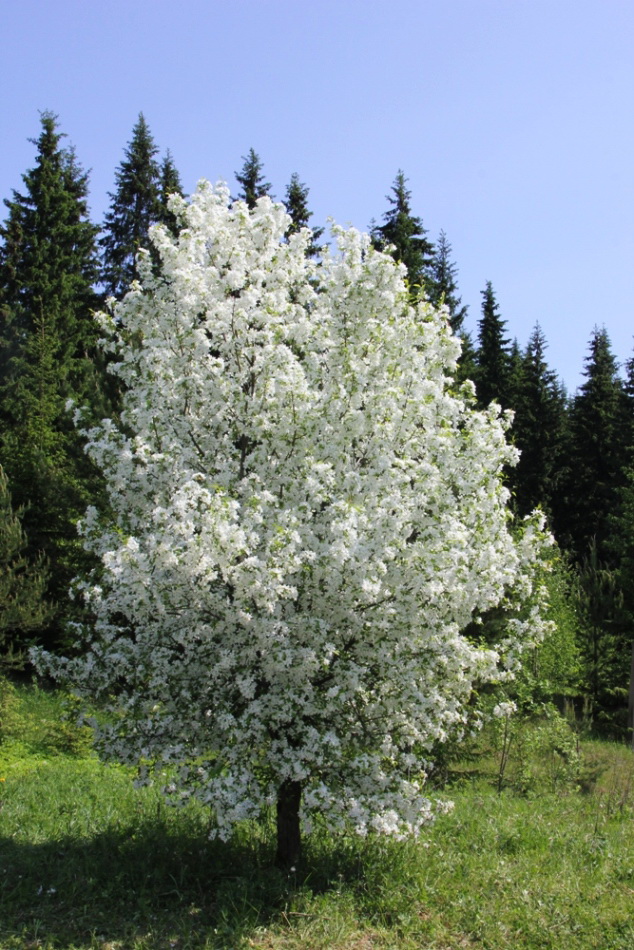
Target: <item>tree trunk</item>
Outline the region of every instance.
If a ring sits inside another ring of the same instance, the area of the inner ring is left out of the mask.
[[[277,867],[283,870],[288,870],[292,867],[297,868],[301,853],[301,843],[299,813],[302,788],[300,782],[287,780],[281,786],[278,791],[277,808],[277,848],[275,863]]]

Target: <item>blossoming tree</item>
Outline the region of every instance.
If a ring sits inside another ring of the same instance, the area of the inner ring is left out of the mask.
[[[180,801],[193,796],[213,807],[218,834],[225,839],[236,823],[277,805],[278,863],[290,864],[300,856],[300,829],[321,813],[330,826],[400,835],[418,832],[436,808],[425,794],[425,770],[431,746],[461,726],[473,685],[501,677],[514,667],[523,644],[541,634],[538,610],[511,617],[501,642],[484,646],[463,633],[483,611],[507,601],[512,592],[528,598],[542,537],[538,524],[528,521],[512,536],[500,470],[514,459],[498,409],[475,411],[472,387],[457,392],[451,377],[460,348],[443,315],[424,302],[411,306],[403,269],[356,230],[334,230],[339,247],[316,265],[306,253],[309,231],[284,239],[290,223],[282,207],[265,196],[252,208],[230,201],[227,188],[201,183],[191,200],[172,199],[183,226],[177,239],[159,225],[150,232],[156,255],[140,254],[139,277],[110,319],[110,345],[125,393],[120,423],[108,419],[88,432],[88,451],[108,479],[110,511],[89,510],[81,527],[86,546],[101,558],[101,572],[79,585],[95,616],[82,656],[70,660],[41,656],[39,662],[83,692],[111,702],[116,714],[97,736],[104,754],[139,765],[143,781],[157,768],[171,771],[166,793]]]

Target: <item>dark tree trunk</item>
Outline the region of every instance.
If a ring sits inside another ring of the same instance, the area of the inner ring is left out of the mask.
[[[286,780],[278,790],[277,809],[277,848],[275,863],[278,868],[285,870],[298,865],[301,853],[301,843],[299,813],[302,788],[299,782]]]

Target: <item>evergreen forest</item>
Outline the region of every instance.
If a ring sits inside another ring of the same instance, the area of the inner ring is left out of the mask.
[[[109,207],[102,222],[91,221],[88,208],[88,176],[52,113],[41,114],[32,167],[23,174],[23,186],[6,199],[0,236],[0,671],[29,671],[28,650],[34,643],[63,654],[73,653],[73,624],[84,619],[84,606],[69,594],[72,580],[96,567],[83,548],[76,527],[87,506],[106,504],[101,477],[84,452],[71,407],[97,419],[117,414],[120,397],[99,344],[99,326],[92,316],[112,297],[120,299],[136,276],[136,257],[152,224],[163,223],[175,233],[179,225],[169,209],[169,195],[183,192],[179,173],[169,150],[161,155],[144,116],[140,114],[114,174]],[[445,308],[451,328],[463,341],[456,386],[472,379],[478,406],[485,409],[492,401],[515,414],[510,436],[520,453],[518,464],[505,474],[516,518],[541,507],[556,541],[547,582],[556,634],[528,662],[513,698],[525,705],[551,704],[596,735],[632,740],[634,705],[634,356],[622,367],[617,363],[606,327],[596,327],[588,344],[583,383],[575,394],[568,393],[547,360],[547,336],[537,323],[527,341],[513,339],[488,275],[483,275],[481,309],[475,335],[468,334],[449,235],[430,236],[414,207],[405,172],[399,170],[370,230],[372,242],[407,266],[409,292]],[[313,233],[308,253],[318,259],[324,229],[313,225],[307,185],[294,173],[282,197],[291,220],[289,234],[307,226]],[[234,196],[250,206],[271,191],[260,156],[251,148],[235,175],[240,191]],[[485,627],[497,617],[482,617]]]

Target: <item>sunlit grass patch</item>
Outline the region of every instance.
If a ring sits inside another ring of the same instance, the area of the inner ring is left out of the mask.
[[[135,790],[132,770],[102,763],[92,754],[70,754],[38,738],[34,709],[48,719],[58,698],[18,690],[30,713],[23,739],[6,739],[0,746],[0,946],[4,950],[205,950],[220,948],[364,950],[383,948],[446,950],[632,950],[634,943],[634,807],[630,791],[634,756],[627,748],[605,743],[582,743],[581,786],[554,793],[535,787],[522,792],[510,786],[497,791],[495,753],[480,758],[477,775],[464,776],[444,793],[455,801],[454,813],[440,818],[418,842],[328,835],[318,829],[306,842],[305,869],[284,875],[272,868],[274,824],[246,825],[228,846],[208,839],[209,816],[203,807],[169,808],[155,788]]]

